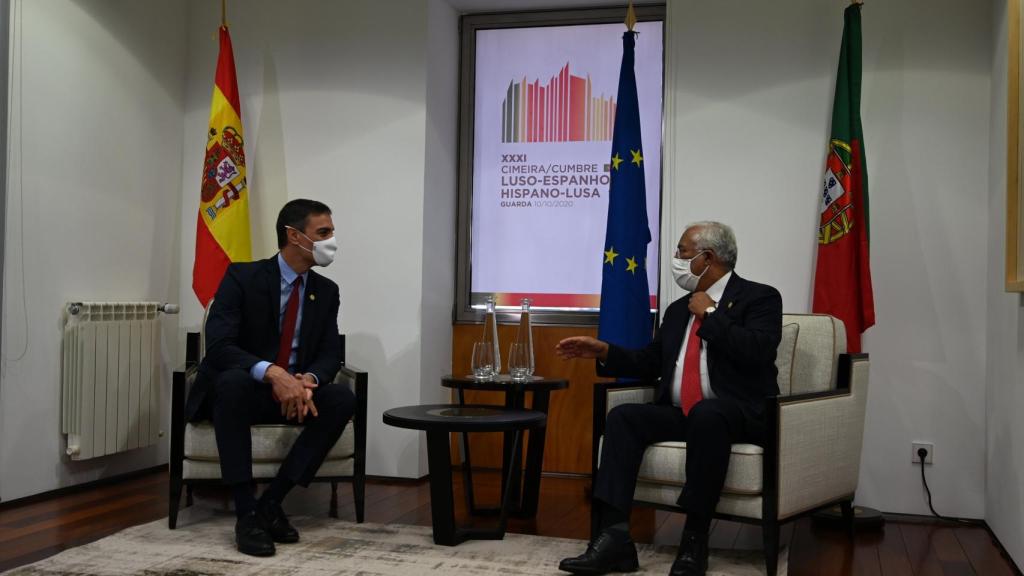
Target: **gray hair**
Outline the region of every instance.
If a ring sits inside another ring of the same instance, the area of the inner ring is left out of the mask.
[[[687,231],[693,228],[699,229],[694,233],[695,250],[712,250],[721,262],[731,270],[735,268],[737,257],[737,245],[733,230],[727,225],[714,221],[700,221],[689,224],[686,228]]]

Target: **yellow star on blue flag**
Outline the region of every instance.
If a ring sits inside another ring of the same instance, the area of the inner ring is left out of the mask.
[[[609,249],[604,252],[605,256],[604,263],[614,265],[614,260],[619,254],[614,251],[614,247],[610,247]]]

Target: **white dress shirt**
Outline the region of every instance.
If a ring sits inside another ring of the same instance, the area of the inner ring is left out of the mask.
[[[672,405],[681,407],[681,385],[685,356],[695,316],[691,313],[686,329],[684,338],[676,364],[672,386]],[[700,378],[703,399],[716,397],[710,386],[707,363],[707,346],[703,339],[700,343]],[[707,295],[717,304],[720,302],[726,286],[733,273],[729,271],[706,290]]]

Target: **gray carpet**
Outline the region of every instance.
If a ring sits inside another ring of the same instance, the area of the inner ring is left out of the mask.
[[[233,544],[233,516],[221,515],[191,520],[172,531],[167,528],[166,519],[131,528],[93,543],[68,550],[37,563],[12,570],[6,575],[87,576],[143,575],[147,576],[260,575],[315,576],[340,575],[384,575],[417,576],[425,574],[464,575],[542,575],[563,574],[556,569],[559,559],[582,553],[586,543],[578,540],[511,534],[501,541],[470,541],[455,547],[434,546],[429,527],[398,525],[361,524],[324,518],[297,517],[292,520],[301,533],[301,542],[290,545],[279,545],[277,555],[270,558],[254,558],[237,553]],[[739,576],[764,574],[763,557],[759,551],[727,551],[713,550],[709,574]],[[639,549],[642,574],[667,574],[675,549],[642,545]],[[786,551],[780,557],[780,574],[786,574]]]

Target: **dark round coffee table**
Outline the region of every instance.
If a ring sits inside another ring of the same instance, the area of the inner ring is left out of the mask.
[[[525,475],[518,465],[512,466],[511,452],[513,439],[511,433],[506,433],[503,444],[502,494],[509,485],[512,493],[509,514],[519,517],[532,517],[536,515],[538,506],[544,449],[547,431],[543,428],[530,433],[526,450]],[[514,381],[506,373],[488,380],[477,380],[470,376],[445,375],[442,379],[442,386],[457,390],[459,405],[465,404],[465,390],[497,391],[504,392],[504,407],[525,409],[527,392],[531,393],[530,409],[548,414],[550,392],[568,388],[568,379],[533,376],[523,381]],[[472,515],[486,515],[500,513],[500,509],[477,507],[473,492],[472,467],[468,434],[462,433],[462,439],[464,463],[463,472],[467,507]]]
[[[546,425],[546,415],[538,411],[487,405],[437,404],[406,406],[386,410],[383,415],[383,423],[396,427],[425,431],[427,435],[428,462],[434,544],[454,546],[468,539],[502,539],[506,528],[511,490],[504,489],[497,529],[482,529],[455,526],[450,449],[450,432],[504,432],[513,434],[513,449],[510,454],[514,462],[509,465],[510,470],[519,468],[520,448],[523,431],[529,429],[543,429]]]

